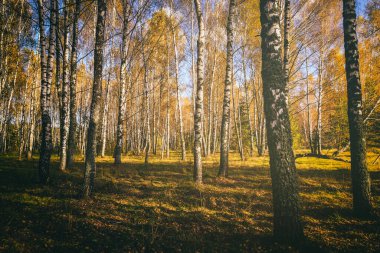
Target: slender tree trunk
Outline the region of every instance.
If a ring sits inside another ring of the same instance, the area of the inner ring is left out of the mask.
[[[150,119],[150,116],[149,89],[148,74],[149,68],[145,53],[145,44],[146,43],[142,42],[141,46],[142,57],[144,70],[143,85],[144,103],[143,107],[145,111],[142,112],[145,114],[145,119],[144,123],[145,127],[145,143],[144,147],[145,153],[145,159],[144,163],[146,167],[147,166],[149,162],[149,156],[151,141]],[[141,36],[142,38],[144,34],[142,25],[141,28]]]
[[[243,54],[242,58],[243,72],[244,83],[245,97],[245,105],[247,109],[248,120],[250,139],[250,154],[251,158],[253,156],[254,146],[254,134],[252,126],[252,122],[250,110],[249,94],[249,90],[246,73],[246,66],[245,59],[246,61],[245,54],[245,48],[243,48]]]
[[[288,104],[288,99],[289,93],[288,89],[289,77],[289,51],[290,47],[289,42],[290,19],[290,0],[285,0],[284,3],[284,48],[283,65],[286,87],[286,94],[287,102]]]
[[[201,152],[202,132],[203,105],[203,96],[204,74],[204,65],[205,35],[205,31],[203,15],[201,8],[200,0],[194,0],[195,7],[198,23],[198,30],[197,53],[197,82],[195,103],[194,122],[194,181],[198,184],[202,184],[202,156]]]
[[[361,216],[369,216],[372,212],[372,208],[370,186],[370,180],[366,162],[366,147],[363,123],[362,106],[362,95],[359,70],[359,60],[358,43],[356,29],[356,19],[355,0],[344,0],[343,5],[344,46],[345,48],[346,75],[348,98],[348,113],[350,137],[351,165],[351,171],[353,198],[353,209],[356,215]]]
[[[318,85],[317,114],[317,135],[316,139],[317,149],[316,151],[318,155],[321,155],[322,153],[322,103],[323,93],[322,74],[322,58],[319,59],[318,76]]]
[[[297,178],[295,164],[295,160],[292,148],[292,138],[286,98],[285,80],[282,66],[281,51],[280,5],[278,0],[260,0],[260,10],[261,14],[260,18],[262,27],[261,31],[262,43],[261,41],[262,53],[262,71],[264,102],[264,106],[267,129],[267,136],[270,159],[270,167],[272,183],[274,218],[274,235],[275,239],[281,242],[291,242],[295,243],[303,237],[303,230],[301,222]]]
[[[111,71],[110,69],[107,76],[106,86],[105,89],[106,87],[104,102],[103,114],[101,126],[101,148],[100,152],[102,158],[103,157],[105,156],[107,140],[108,117],[109,107],[110,85]],[[112,55],[110,58],[110,66],[112,66]]]
[[[169,158],[170,154],[170,64],[169,49],[169,45],[167,45],[167,96],[166,115],[166,158]]]
[[[145,116],[145,122],[146,126],[145,135],[145,160],[144,162],[146,167],[148,165],[149,161],[149,156],[151,141],[150,120],[150,113],[149,92],[148,71],[148,67],[145,56],[145,52],[143,57],[144,65],[144,93],[145,111],[146,109]],[[144,49],[145,48],[141,49],[144,50]]]
[[[72,167],[74,155],[76,150],[76,141],[77,121],[76,117],[77,113],[76,98],[76,92],[77,70],[77,54],[78,32],[78,21],[80,13],[80,0],[75,0],[75,9],[73,23],[72,37],[71,60],[70,85],[70,120],[68,140],[67,166],[68,168]]]
[[[243,161],[245,160],[244,151],[244,145],[242,129],[241,112],[241,107],[239,102],[238,105],[237,111],[238,115],[238,122],[240,141],[240,146],[241,150],[240,152],[241,160]],[[240,101],[239,94],[241,93],[238,93],[238,102]]]
[[[1,136],[2,134],[2,152],[5,153],[7,152],[7,137],[8,127],[10,123],[10,111],[13,98],[14,94],[15,86],[15,82],[17,78],[17,75],[18,71],[15,71],[13,84],[11,84],[10,92],[8,100],[6,104],[4,116],[4,121]],[[18,64],[18,60],[17,62],[16,66]]]
[[[212,126],[212,109],[213,105],[212,101],[213,95],[214,88],[213,90],[214,84],[215,75],[216,61],[216,50],[214,50],[214,51],[211,75],[211,81],[209,86],[208,95],[208,123],[207,140],[206,154],[209,155],[210,155],[211,151],[211,144]],[[215,48],[217,47],[214,44]]]
[[[218,89],[217,94],[214,100],[214,106],[213,115],[214,119],[213,128],[213,148],[212,153],[215,154],[217,147],[217,137],[218,119],[218,102],[217,100],[219,96],[219,91]]]
[[[93,88],[90,111],[90,117],[87,136],[87,141],[85,165],[85,170],[83,190],[83,197],[88,197],[93,194],[94,182],[96,171],[95,157],[97,144],[96,137],[97,130],[100,119],[100,105],[102,90],[101,82],[102,84],[103,58],[103,53],[105,41],[105,24],[107,4],[105,0],[97,0],[97,13],[96,34],[95,39],[94,62],[94,71]]]
[[[244,159],[244,155],[242,138],[241,129],[241,124],[240,117],[239,106],[240,105],[236,106],[234,94],[234,88],[232,85],[232,95],[233,113],[234,125],[236,133],[238,148],[239,154],[242,162]],[[239,90],[238,92],[238,104],[239,102]]]
[[[256,143],[257,148],[259,157],[260,156],[262,156],[264,152],[263,145],[263,139],[264,137],[263,132],[264,124],[262,103],[261,102],[262,98],[260,96],[258,91],[261,88],[259,84],[260,83],[260,79],[256,82],[254,82],[253,89],[254,112],[254,120]],[[250,71],[253,71],[252,67]],[[255,76],[253,79],[255,80]]]
[[[310,102],[309,100],[310,96],[309,85],[309,81],[308,62],[308,57],[306,54],[306,61],[305,59],[306,69],[306,95],[307,113],[307,124],[308,140],[310,148],[310,152],[315,155],[315,151],[313,147],[312,139],[312,126],[311,121],[310,106]]]
[[[28,144],[27,159],[30,160],[32,159],[33,151],[34,140],[35,132],[35,112],[36,104],[35,106],[36,101],[35,96],[35,87],[34,78],[31,92],[30,103],[30,111],[29,116],[30,122],[29,135]]]
[[[26,112],[26,107],[27,95],[28,85],[28,81],[26,81],[25,89],[22,100],[23,100],[22,104],[20,128],[19,129],[19,144],[20,142],[19,149],[19,155],[18,159],[21,160],[22,160],[22,158],[25,146],[25,139],[24,132],[25,134]],[[29,69],[29,66],[26,68]]]
[[[191,5],[191,36],[190,40],[191,40],[190,44],[191,56],[191,72],[193,89],[192,90],[192,102],[193,108],[192,106],[193,112],[193,117],[195,114],[195,110],[196,92],[197,92],[196,87],[197,87],[196,74],[195,64],[194,49],[194,5]]]
[[[59,4],[60,0],[55,0],[56,7],[55,10],[55,21],[56,33],[55,31],[56,40],[55,51],[56,49],[55,56],[55,65],[56,69],[55,78],[55,87],[57,92],[59,117],[59,121],[60,129],[64,128],[63,127],[63,121],[61,120],[62,116],[62,97],[61,93],[62,89],[61,84],[61,54],[60,27],[60,23]]]
[[[234,26],[233,21],[235,14],[235,0],[230,0],[229,12],[227,24],[227,51],[226,68],[226,72],[224,92],[223,109],[221,129],[221,133],[220,160],[220,165],[218,175],[224,177],[228,175],[228,145],[229,147],[228,138],[228,131],[230,123],[230,107],[231,93],[233,60],[233,40]]]
[[[172,37],[174,49],[175,63],[175,68],[176,88],[177,108],[177,110],[179,118],[180,138],[181,144],[181,160],[184,161],[186,160],[186,147],[184,135],[183,118],[182,112],[182,108],[180,102],[179,80],[179,59],[178,54],[177,45],[174,28],[172,24],[171,31],[172,29]]]
[[[44,18],[43,1],[41,0],[37,0],[38,7],[39,25],[40,33],[39,38],[40,42],[41,66],[41,96],[40,100],[41,106],[41,116],[42,122],[40,151],[39,168],[39,178],[41,183],[46,184],[49,180],[49,176],[50,160],[52,148],[52,139],[50,109],[51,109],[50,100],[50,90],[52,71],[52,67],[54,52],[54,47],[55,29],[54,24],[55,16],[55,1],[51,0],[50,31],[48,56],[46,56],[46,43],[44,33]]]
[[[157,146],[156,139],[156,130],[157,132],[156,125],[156,99],[154,85],[155,72],[155,68],[153,66],[152,80],[153,84],[152,99],[153,106],[152,107],[152,128],[153,126],[152,133],[152,152],[155,156],[157,154],[156,149],[156,144]]]
[[[62,109],[61,122],[64,122],[61,126],[60,135],[61,136],[60,141],[60,171],[66,171],[67,153],[67,144],[69,125],[69,121],[70,117],[69,112],[69,93],[70,85],[69,74],[70,76],[69,67],[69,29],[68,22],[69,24],[68,15],[69,1],[65,0],[64,15],[64,43],[63,48],[64,46],[63,59],[63,69],[62,96]]]
[[[109,58],[109,65],[106,84],[106,89],[104,101],[104,106],[103,110],[101,127],[101,131],[100,135],[101,141],[100,151],[101,157],[104,157],[105,155],[107,143],[107,134],[110,130],[109,123],[109,114],[110,92],[110,88],[111,74],[113,63],[114,56],[112,48],[113,48],[114,44],[113,28],[115,27],[116,12],[116,8],[114,4],[113,7],[111,19],[112,20],[111,25],[110,34],[111,40],[110,44],[109,53],[110,57]]]
[[[157,126],[156,128],[158,133],[156,135],[156,140],[155,142],[157,147],[158,144],[158,142],[160,135],[162,138],[163,134],[161,130],[161,117],[162,103],[163,89],[164,87],[161,82],[160,86],[159,95],[157,118]],[[161,154],[161,159],[163,159],[163,151]],[[162,140],[161,145],[163,148],[163,142]],[[156,150],[158,148],[156,147],[155,147]]]
[[[117,135],[116,144],[114,152],[114,159],[115,164],[121,164],[121,157],[123,141],[123,136],[124,130],[123,128],[125,119],[126,109],[126,99],[127,69],[128,42],[127,38],[128,34],[128,17],[129,19],[128,10],[129,8],[127,0],[122,0],[123,8],[123,19],[122,40],[121,59],[120,76],[121,84],[120,82],[119,101],[119,108],[117,128]]]

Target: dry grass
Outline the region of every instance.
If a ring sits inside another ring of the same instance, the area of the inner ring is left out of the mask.
[[[75,168],[65,175],[57,172],[57,158],[53,158],[52,179],[48,186],[38,186],[37,181],[36,161],[18,161],[12,156],[0,158],[0,252],[127,252],[131,251],[166,252],[178,251],[191,252],[265,252],[269,251],[280,252],[286,251],[291,252],[337,252],[380,252],[380,220],[376,218],[365,220],[353,218],[351,211],[351,203],[349,163],[335,160],[307,157],[297,159],[306,239],[297,249],[275,244],[271,238],[272,222],[271,183],[268,165],[268,157],[254,157],[242,162],[237,155],[231,155],[229,179],[220,179],[215,177],[218,166],[218,156],[208,157],[204,164],[204,186],[196,187],[192,182],[192,162],[178,162],[178,154],[172,154],[172,158],[162,160],[157,157],[152,157],[150,165],[146,168],[141,157],[132,157],[124,158],[124,165],[114,166],[110,157],[99,158],[97,175],[95,199],[82,200],[77,197],[82,184],[82,161],[77,161]],[[372,181],[372,190],[377,213],[379,213],[380,189],[380,171],[379,164],[370,165]],[[372,161],[376,154],[370,153],[368,161]],[[342,154],[343,159],[349,160],[348,154]]]

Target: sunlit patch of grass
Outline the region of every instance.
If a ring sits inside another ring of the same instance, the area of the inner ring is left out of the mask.
[[[350,164],[346,162],[329,159],[313,157],[304,157],[296,159],[296,165],[297,169],[306,169],[310,168],[324,170],[348,169],[350,168]]]

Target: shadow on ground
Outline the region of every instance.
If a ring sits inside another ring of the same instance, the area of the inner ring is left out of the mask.
[[[272,226],[271,185],[268,166],[231,166],[230,177],[226,179],[215,178],[217,166],[212,163],[205,165],[205,185],[197,188],[192,182],[192,163],[154,161],[147,167],[137,162],[128,162],[117,167],[110,162],[102,161],[98,164],[95,198],[88,200],[83,200],[77,197],[81,189],[82,178],[81,163],[77,163],[74,168],[67,173],[57,173],[57,163],[53,161],[51,181],[48,186],[40,186],[37,182],[37,161],[18,161],[13,157],[0,157],[0,252],[177,252],[315,252],[380,252],[380,223],[378,219],[360,220],[353,217],[351,211],[350,177],[347,169],[325,170],[309,168],[299,170],[299,175],[306,239],[298,248],[277,245],[271,240]],[[371,173],[374,198],[378,204],[380,189],[380,172],[376,171]]]

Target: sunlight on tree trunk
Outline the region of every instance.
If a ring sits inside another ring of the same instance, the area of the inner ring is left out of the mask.
[[[294,154],[292,148],[292,138],[290,128],[290,123],[286,99],[286,84],[283,72],[280,47],[281,48],[280,10],[279,0],[260,0],[260,16],[262,27],[261,33],[262,41],[262,73],[263,83],[264,105],[267,129],[267,136],[270,159],[270,168],[272,180],[273,203],[274,217],[274,235],[275,239],[281,242],[298,242],[303,236],[303,231],[301,223],[298,188]]]
[[[97,141],[96,140],[96,134],[98,126],[100,119],[100,102],[102,90],[101,84],[102,80],[103,60],[103,53],[105,41],[105,22],[107,6],[105,0],[97,0],[97,12],[96,35],[95,40],[94,63],[94,73],[92,97],[91,101],[90,116],[87,137],[87,144],[86,153],[84,181],[83,188],[83,197],[90,197],[93,193],[95,176],[96,172],[96,167],[95,158]]]
[[[369,216],[372,212],[372,208],[370,186],[370,181],[366,161],[366,146],[363,126],[362,103],[362,95],[359,71],[359,64],[358,43],[356,31],[356,19],[355,0],[344,0],[343,5],[344,46],[345,48],[347,91],[348,95],[348,113],[350,137],[351,165],[351,173],[353,197],[353,208],[356,215],[361,216]]]

